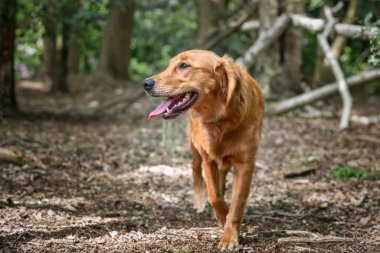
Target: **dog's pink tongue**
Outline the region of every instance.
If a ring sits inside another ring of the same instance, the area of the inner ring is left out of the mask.
[[[153,111],[149,114],[148,119],[149,120],[165,113],[167,108],[171,105],[174,99],[175,98],[168,98],[165,102],[161,104]]]

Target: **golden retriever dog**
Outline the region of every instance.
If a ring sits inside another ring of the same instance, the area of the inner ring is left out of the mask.
[[[144,81],[144,87],[148,95],[156,97],[168,97],[165,101],[150,113],[148,120],[161,115],[165,119],[173,119],[186,111],[188,115],[190,127],[191,149],[193,155],[194,199],[194,204],[198,211],[203,211],[206,204],[206,195],[202,173],[202,161],[207,189],[208,201],[213,209],[218,223],[223,228],[224,232],[219,244],[220,250],[232,249],[238,245],[238,240],[242,218],[245,210],[255,165],[255,158],[258,147],[264,112],[264,99],[258,84],[248,73],[245,69],[238,65],[228,56],[220,57],[213,52],[201,50],[191,50],[180,53],[171,60],[166,70]],[[224,201],[225,183],[227,173],[232,166],[234,171],[231,202],[230,206]]]

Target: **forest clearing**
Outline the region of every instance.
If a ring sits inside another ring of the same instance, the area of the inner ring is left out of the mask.
[[[112,119],[41,118],[27,120],[7,120],[1,127],[1,144],[23,155],[16,163],[2,164],[0,215],[0,248],[5,252],[150,252],[219,252],[216,247],[222,231],[217,226],[210,207],[203,213],[198,214],[192,205],[192,186],[191,161],[187,138],[187,129],[182,118],[169,122],[164,128],[161,121],[146,121],[147,113],[152,106],[148,99],[144,97],[135,102],[128,111]],[[349,167],[370,168],[379,172],[380,142],[380,125],[356,124],[346,131],[338,131],[339,120],[278,117],[265,119],[261,145],[257,158],[257,166],[243,223],[240,248],[242,252],[377,252],[380,242],[379,212],[380,208],[380,182],[378,176],[358,177],[348,179],[337,177],[330,173],[331,168],[346,163]],[[33,103],[46,105],[46,110],[59,109],[59,102],[66,103],[68,98],[55,98],[53,105],[46,95],[33,93],[27,98],[29,108]],[[228,178],[228,197],[231,187],[231,174]],[[86,94],[71,99],[83,101]]]
[[[155,1],[113,0],[1,0],[0,5],[0,252],[158,252],[173,253],[220,252],[221,243],[236,252],[365,252],[380,253],[380,1],[338,0],[160,0]],[[208,202],[204,211],[199,213],[193,204],[196,180],[196,166],[206,180]],[[227,176],[226,201],[229,207],[223,202],[222,174],[231,167]],[[189,125],[198,124],[197,131],[189,130]],[[261,118],[265,115],[260,137]],[[257,147],[256,163],[253,157]],[[186,110],[187,115],[178,115]]]

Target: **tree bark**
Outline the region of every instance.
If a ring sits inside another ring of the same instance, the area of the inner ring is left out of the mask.
[[[302,75],[301,71],[302,59],[302,50],[303,32],[302,28],[297,27],[293,26],[289,26],[285,32],[281,44],[281,72],[272,80],[271,85],[271,90],[277,94],[279,94],[285,97],[290,97],[303,91],[300,86]],[[287,0],[285,3],[285,11],[288,13],[293,13],[302,14],[304,10],[304,0]]]
[[[43,42],[43,48],[41,65],[39,69],[38,76],[39,79],[45,80],[52,83],[55,78],[56,56],[56,12],[57,0],[51,0],[44,4],[43,8],[44,10],[44,15],[42,21],[44,27]]]
[[[79,64],[80,60],[79,47],[78,39],[80,35],[79,26],[77,23],[73,23],[71,27],[71,33],[69,34],[68,49],[68,57],[67,62],[68,70],[68,74],[75,74],[79,72]],[[78,0],[71,0],[73,1],[72,6],[72,16],[76,15],[81,6],[80,5],[80,1]]]
[[[61,9],[60,22],[62,26],[61,32],[62,40],[61,48],[57,48],[57,55],[60,56],[56,60],[56,74],[53,79],[52,92],[59,92],[68,93],[69,91],[68,81],[69,61],[69,51],[71,39],[76,36],[72,34],[73,28],[73,24],[72,20],[77,10],[77,0],[67,0],[62,3]]]
[[[17,0],[3,0],[0,4],[0,118],[5,117],[11,116],[17,112],[17,106],[15,92],[14,61],[15,45],[16,16],[17,6]]]
[[[57,92],[57,91],[65,93],[69,92],[69,89],[67,81],[68,71],[68,66],[67,61],[68,63],[69,41],[69,37],[71,29],[70,25],[67,24],[69,23],[63,22],[62,29],[62,45],[59,51],[60,56],[57,68],[57,72],[56,79],[54,79],[53,83],[52,92]]]
[[[68,73],[71,74],[77,74],[79,71],[79,64],[80,60],[79,53],[79,48],[78,41],[75,39],[71,40],[70,40],[69,44],[68,55],[68,63],[67,61],[68,69]],[[76,32],[76,28],[74,28],[73,31],[74,34],[79,34]]]
[[[256,57],[261,60],[255,61],[254,68],[255,77],[257,78],[259,82],[265,89],[270,90],[270,83],[272,79],[277,73],[280,63],[280,55],[279,42],[275,41],[271,43],[270,48],[262,52]],[[260,30],[260,34],[264,33],[272,27],[278,17],[279,9],[279,4],[277,0],[266,0],[260,2],[259,7],[259,18],[261,26]]]
[[[130,0],[120,0],[118,1],[113,1],[109,10],[107,23],[104,31],[103,40],[98,70],[100,74],[108,75],[117,80],[128,80],[128,68],[131,52],[130,47],[130,43],[132,35],[133,23],[133,19],[135,7],[134,1]]]
[[[197,45],[199,46],[203,45],[206,41],[208,37],[211,20],[211,8],[212,4],[211,0],[198,0],[198,7],[199,5],[198,12],[198,28],[197,41]]]

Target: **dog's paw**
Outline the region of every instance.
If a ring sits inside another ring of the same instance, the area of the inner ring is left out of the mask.
[[[207,204],[207,197],[205,189],[201,189],[203,190],[195,191],[194,192],[193,201],[194,207],[197,211],[197,213],[201,213],[204,211]]]
[[[238,240],[238,235],[236,232],[236,231],[225,230],[222,238],[219,243],[218,248],[223,251],[228,250],[230,251],[231,250],[237,249],[239,245]]]
[[[223,229],[226,221],[225,217],[224,219],[221,219],[217,218],[217,222],[219,227]]]

